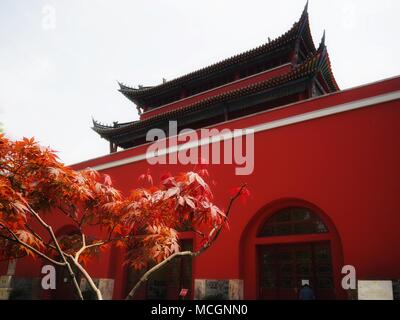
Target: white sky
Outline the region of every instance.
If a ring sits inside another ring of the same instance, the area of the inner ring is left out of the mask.
[[[118,92],[117,79],[131,86],[160,84],[163,78],[171,79],[267,42],[268,37],[274,38],[286,32],[300,16],[306,0],[181,0],[113,1],[87,0],[32,1],[22,0],[0,0],[0,121],[9,137],[35,136],[42,144],[57,149],[62,160],[69,164],[108,153],[109,147],[107,142],[90,129],[92,116],[103,123],[125,122],[137,119],[136,106]],[[398,75],[400,74],[399,41],[400,21],[400,0],[310,0],[309,10],[312,35],[317,46],[325,28],[327,33],[327,45],[338,84],[343,89]],[[55,10],[55,20],[45,19]]]

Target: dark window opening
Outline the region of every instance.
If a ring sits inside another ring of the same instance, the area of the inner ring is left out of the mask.
[[[258,237],[282,236],[286,235],[309,234],[327,233],[328,229],[322,220],[317,215],[307,208],[299,207],[289,207],[280,210],[271,217],[264,225],[259,233]]]
[[[178,300],[181,289],[188,289],[188,295],[185,299],[189,299],[192,294],[192,258],[187,256],[185,257],[178,257],[173,260],[166,266],[155,272],[152,276],[139,290],[133,299],[167,300]],[[131,268],[128,270],[127,289],[128,291],[137,283],[146,270],[137,271]],[[180,251],[192,251],[193,249],[192,240],[182,240],[180,243]]]

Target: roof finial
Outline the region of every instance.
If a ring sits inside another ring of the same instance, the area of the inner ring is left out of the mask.
[[[319,47],[318,51],[320,51],[320,52],[326,48],[325,42],[326,36],[326,31],[324,30],[323,34]]]
[[[298,22],[299,26],[299,28],[298,33],[301,34],[306,27],[308,23],[308,0],[307,1],[301,16]]]
[[[318,49],[319,56],[319,60],[318,67],[321,67],[326,61],[327,55],[328,57],[327,48],[325,42],[325,38],[326,34],[324,29],[324,31],[323,36],[321,40],[321,42]]]
[[[307,0],[306,4],[303,11],[303,15],[307,14],[308,12],[308,8],[309,0]]]
[[[120,89],[124,89],[125,85],[121,82],[117,80],[118,86],[119,84]]]

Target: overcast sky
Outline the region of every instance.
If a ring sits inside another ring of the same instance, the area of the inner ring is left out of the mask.
[[[138,118],[135,105],[118,92],[117,80],[133,86],[160,84],[163,78],[171,79],[262,44],[286,32],[300,16],[305,4],[305,0],[197,0],[121,1],[77,0],[43,1],[0,0],[0,121],[9,137],[34,136],[43,144],[59,151],[60,158],[68,164],[107,154],[109,149],[108,142],[91,130],[91,116],[104,123],[133,121]],[[327,35],[327,44],[337,82],[342,89],[368,83],[400,74],[399,41],[400,19],[400,0],[310,0],[309,10],[312,35],[317,46],[325,28]]]

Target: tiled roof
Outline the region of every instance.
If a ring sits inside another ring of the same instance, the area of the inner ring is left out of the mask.
[[[289,73],[267,80],[252,84],[248,86],[223,93],[191,104],[186,106],[153,116],[144,120],[127,123],[114,126],[99,126],[95,121],[92,129],[104,137],[108,137],[128,131],[147,127],[151,126],[154,122],[173,120],[178,119],[183,116],[200,110],[205,109],[212,105],[260,92],[285,84],[294,80],[300,79],[320,72],[328,85],[331,92],[339,90],[330,68],[330,60],[324,45],[312,56],[303,63],[296,67]]]
[[[306,44],[310,54],[314,54],[316,50],[312,38],[309,25],[308,10],[307,12],[308,5],[307,4],[298,22],[296,22],[290,30],[281,36],[256,48],[250,50],[231,57],[219,62],[198,70],[156,86],[148,87],[132,88],[119,82],[121,92],[132,101],[136,103],[142,98],[153,96],[159,93],[179,86],[189,81],[220,72],[230,67],[253,59],[263,54],[275,51],[275,50],[292,43],[293,45],[300,36]]]

